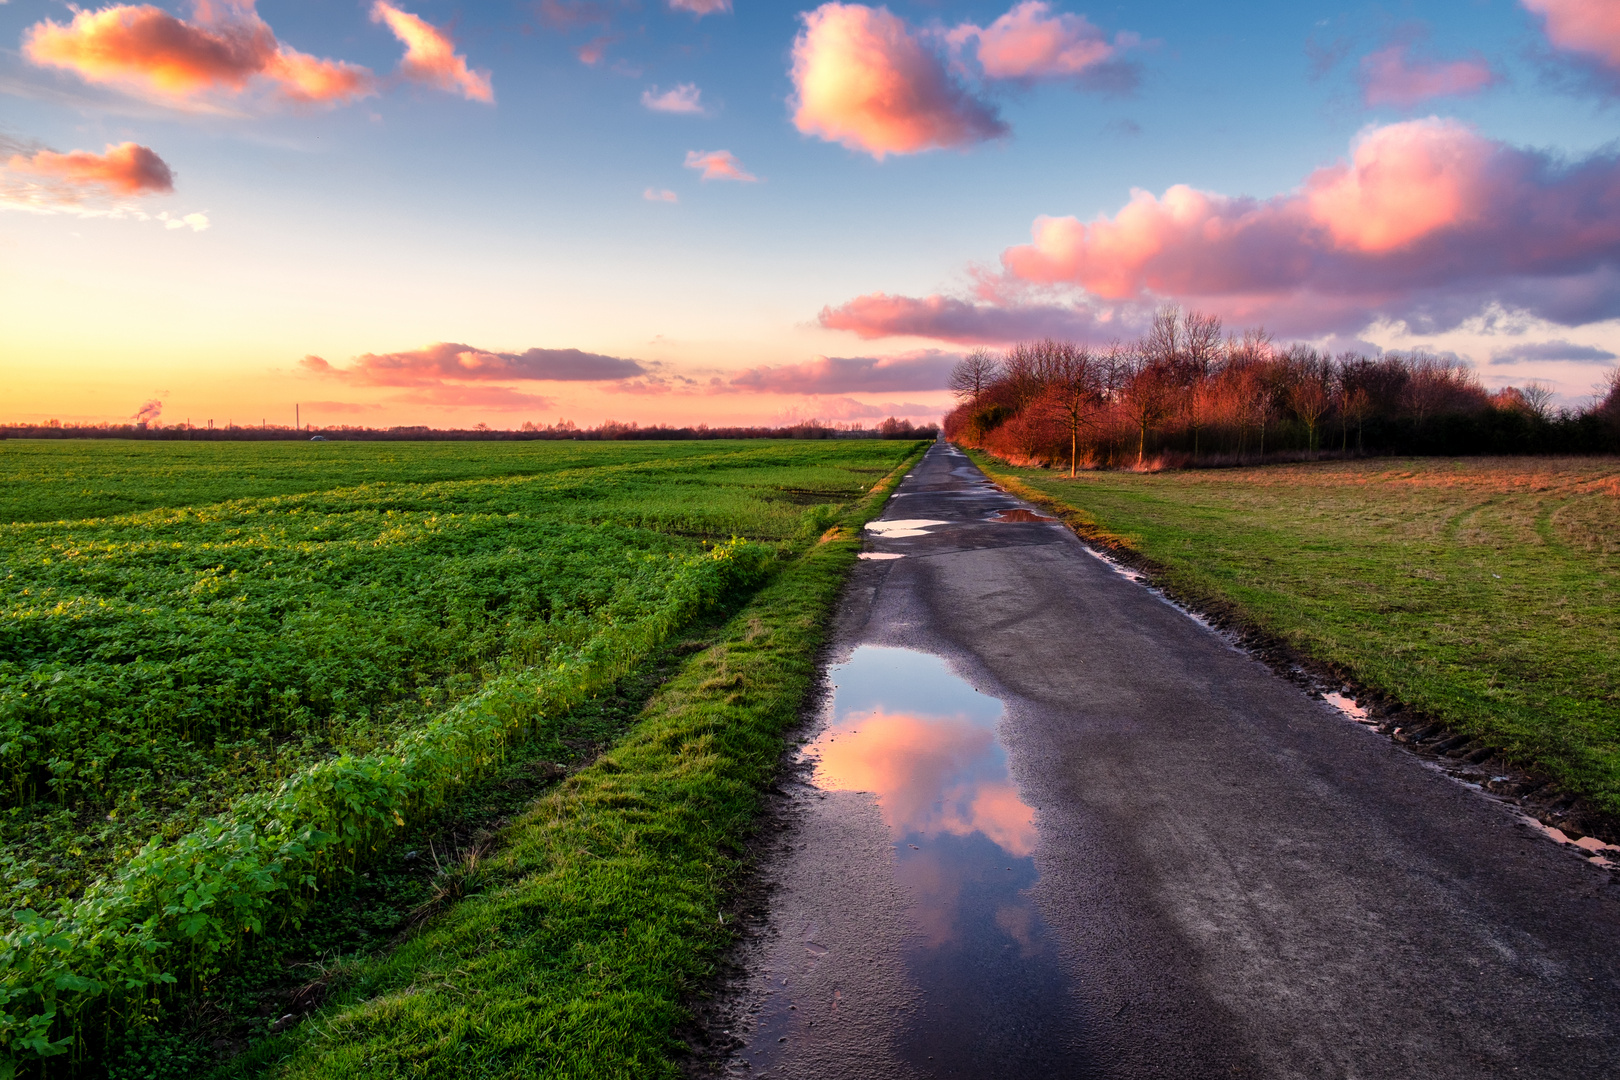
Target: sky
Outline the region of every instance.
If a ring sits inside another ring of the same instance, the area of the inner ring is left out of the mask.
[[[1541,381],[1579,405],[1620,357],[1620,3],[1615,0],[1454,0],[1448,3],[903,2],[880,6],[717,0],[172,0],[154,5],[0,1],[0,422],[293,423],[450,426],[620,422],[727,425],[937,419],[950,405],[945,375],[964,351],[1051,335],[1097,344],[1135,337],[1153,310],[1169,302],[1334,350],[1427,349],[1471,362],[1487,388]]]

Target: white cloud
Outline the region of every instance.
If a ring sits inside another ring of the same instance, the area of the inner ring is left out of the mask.
[[[683,83],[661,93],[655,86],[643,92],[641,99],[644,106],[655,111],[680,114],[702,115],[706,112],[701,102],[701,92],[695,83]]]
[[[163,221],[166,229],[173,230],[189,227],[195,232],[205,231],[212,225],[205,213],[195,212],[181,216],[171,216],[166,212],[158,214],[158,219]]]

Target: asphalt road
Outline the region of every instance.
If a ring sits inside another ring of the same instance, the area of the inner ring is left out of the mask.
[[[761,871],[771,886],[769,922],[743,945],[748,974],[733,994],[731,1075],[814,1077],[1352,1077],[1357,1078],[1620,1077],[1620,884],[1532,831],[1513,813],[1312,698],[1100,559],[1057,523],[989,521],[997,512],[1026,506],[992,487],[962,454],[938,444],[897,491],[869,548],[895,557],[860,564],[838,616],[826,715],[773,826],[781,832]],[[893,521],[938,522],[897,530]]]

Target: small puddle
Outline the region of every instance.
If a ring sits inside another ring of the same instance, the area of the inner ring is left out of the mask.
[[[1582,837],[1578,839],[1571,839],[1563,830],[1546,824],[1528,815],[1520,814],[1522,822],[1559,845],[1567,845],[1578,849],[1592,862],[1606,869],[1611,869],[1617,866],[1615,859],[1620,859],[1620,846],[1608,844],[1594,837]]]
[[[937,656],[900,648],[864,646],[828,674],[833,687],[830,723],[806,752],[816,758],[814,783],[823,790],[865,792],[874,797],[893,843],[895,875],[911,899],[911,935],[903,954],[910,979],[921,991],[922,1004],[898,1036],[898,1054],[926,1075],[980,1076],[1035,1075],[1030,1069],[1059,1060],[1068,1023],[1068,983],[1058,964],[1053,937],[1029,893],[1038,876],[1032,855],[1036,841],[1035,811],[1021,798],[996,731],[1004,710],[999,699],[979,692]]]
[[[894,519],[869,522],[865,527],[868,531],[885,538],[897,538],[927,535],[928,528],[949,524],[945,521],[930,519]]]
[[[863,560],[883,561],[899,559],[905,556],[899,553],[875,552],[860,552],[857,557]]]
[[[1150,584],[1147,577],[1139,572],[1111,558],[1095,548],[1088,545],[1085,548],[1086,552],[1107,566],[1115,573],[1135,583],[1146,585]]]
[[[1337,692],[1322,694],[1323,700],[1337,709],[1347,717],[1359,723],[1368,724],[1375,723],[1366,708],[1358,705],[1355,700]]]
[[[991,516],[987,520],[1000,523],[1053,523],[1057,519],[1020,508],[1003,510]]]

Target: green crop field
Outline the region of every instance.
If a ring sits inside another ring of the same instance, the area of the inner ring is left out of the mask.
[[[22,1073],[96,1074],[90,1048],[154,1013],[166,996],[203,983],[256,938],[292,933],[313,895],[385,850],[395,838],[580,703],[609,689],[681,628],[774,580],[913,452],[917,444],[865,441],[713,443],[224,444],[0,443],[0,548],[5,554],[5,610],[0,622],[0,879],[7,929],[0,965],[0,1032]],[[812,650],[818,630],[799,626],[795,647]]]
[[[1081,531],[1139,553],[1157,566],[1170,590],[1198,605],[1229,611],[1356,681],[1484,740],[1520,765],[1539,768],[1607,814],[1620,814],[1620,462],[1613,458],[1389,459],[1157,473],[1086,472],[1074,480],[1040,469],[1013,469],[981,457],[988,470],[1069,511]]]
[[[293,494],[382,482],[417,483],[523,475],[540,468],[551,471],[608,462],[620,464],[657,460],[666,462],[713,453],[716,442],[639,443],[545,442],[285,442],[55,441],[11,440],[0,443],[0,522],[72,520],[165,507],[196,506],[249,497]]]

